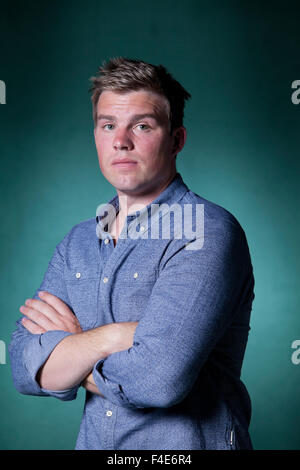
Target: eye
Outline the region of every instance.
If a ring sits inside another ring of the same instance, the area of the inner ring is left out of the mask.
[[[103,126],[101,127],[104,129],[108,130],[112,130],[114,126],[115,125],[111,124],[108,123]]]
[[[139,124],[135,127],[139,128],[139,129],[144,131],[150,129],[150,126],[146,124]]]

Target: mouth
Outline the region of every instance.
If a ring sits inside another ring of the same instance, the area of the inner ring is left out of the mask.
[[[128,168],[132,167],[137,164],[137,162],[132,160],[122,159],[124,160],[117,160],[112,163],[113,166],[116,166],[122,168]]]

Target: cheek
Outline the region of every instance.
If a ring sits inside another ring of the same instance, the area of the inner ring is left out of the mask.
[[[104,162],[105,160],[105,156],[107,155],[109,146],[108,145],[107,139],[102,139],[104,138],[98,139],[96,137],[95,142],[98,155],[99,162]]]
[[[144,139],[146,140],[140,142],[140,146],[141,154],[147,155],[155,159],[155,158],[159,158],[159,157],[164,151],[166,147],[166,146],[165,142],[159,139],[155,139],[151,138],[153,139]]]
[[[167,141],[161,140],[163,141],[159,141],[153,142],[154,141],[145,142],[143,148],[144,152],[140,154],[146,156],[145,160],[147,160],[148,166],[157,168],[164,165],[164,163],[167,159],[168,154],[170,153],[170,149]]]

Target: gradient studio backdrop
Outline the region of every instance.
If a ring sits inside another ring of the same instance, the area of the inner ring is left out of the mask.
[[[299,449],[300,383],[300,365],[292,362],[292,342],[300,339],[299,300],[299,221],[299,154],[300,106],[292,102],[292,82],[300,79],[299,42],[300,38],[299,19],[300,7],[294,2],[187,1],[182,2],[155,0],[150,2],[89,0],[85,1],[0,2],[0,79],[6,84],[6,104],[0,106],[1,204],[1,299],[0,338],[6,345],[6,364],[0,364],[0,449],[73,449],[83,409],[84,391],[80,391],[77,400],[65,403],[53,398],[22,396],[13,387],[7,348],[21,305],[39,286],[55,246],[75,223],[94,216],[98,205],[109,200],[116,193],[100,172],[93,140],[93,127],[88,79],[104,59],[120,55],[164,64],[193,96],[186,109],[187,145],[178,158],[178,170],[193,191],[231,211],[238,219],[246,231],[255,272],[256,284],[249,340],[242,373],[242,378],[250,393],[253,409],[250,431],[255,449]]]

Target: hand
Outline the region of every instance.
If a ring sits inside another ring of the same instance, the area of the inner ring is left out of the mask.
[[[33,299],[27,299],[24,306],[23,304],[20,308],[21,313],[27,317],[22,319],[22,325],[30,332],[34,334],[40,334],[52,330],[61,330],[73,333],[81,333],[82,329],[77,318],[66,304],[60,299],[54,295],[47,292],[41,291],[38,295],[43,300]]]
[[[97,387],[94,381],[92,372],[89,373],[89,374],[84,380],[81,384],[81,386],[90,392],[98,395],[104,397],[103,393],[102,395],[101,393]]]

